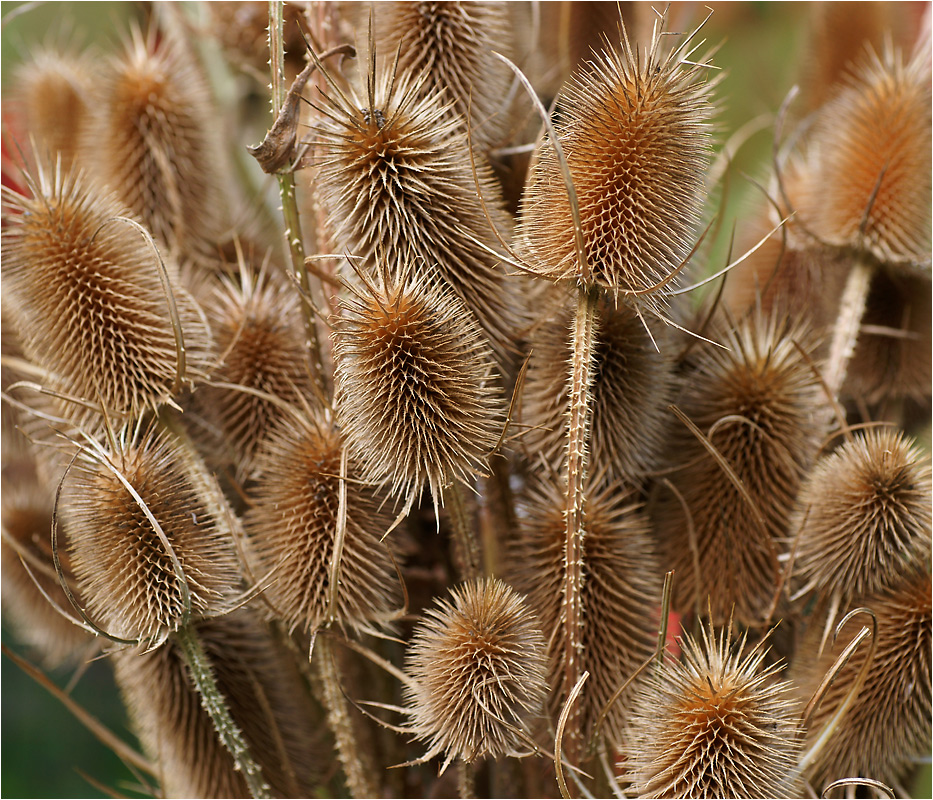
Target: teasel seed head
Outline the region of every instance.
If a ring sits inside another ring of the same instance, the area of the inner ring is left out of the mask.
[[[79,595],[92,621],[106,632],[122,639],[146,641],[153,648],[190,620],[215,616],[232,609],[241,583],[233,537],[226,520],[232,513],[221,505],[220,492],[195,456],[167,433],[151,425],[121,430],[111,452],[100,446],[87,445],[65,477],[60,512],[68,525],[68,546]],[[143,503],[160,527],[162,536],[144,511]],[[123,480],[133,487],[142,503],[129,492]]]
[[[907,62],[899,50],[887,47],[881,57],[871,52],[864,58],[856,77],[821,111],[813,137],[814,167],[801,208],[806,224],[819,238],[836,245],[862,247],[884,263],[928,262],[931,243],[931,150],[933,146],[929,52],[923,48]]]
[[[452,590],[452,601],[439,600],[436,607],[428,610],[417,625],[406,658],[406,669],[413,682],[405,688],[406,706],[411,717],[409,725],[417,740],[430,743],[424,761],[442,753],[446,755],[442,771],[457,757],[469,763],[486,756],[495,758],[529,749],[530,737],[523,735],[541,711],[547,689],[545,681],[545,643],[538,622],[521,595],[500,580],[493,578],[470,582]]]
[[[589,671],[590,677],[578,702],[583,704],[580,725],[588,738],[605,705],[655,648],[657,628],[656,609],[660,599],[662,570],[644,511],[634,492],[619,482],[605,480],[606,470],[591,476],[587,494],[586,534],[583,544],[584,581],[582,587],[582,604],[585,610],[581,670]],[[522,502],[521,527],[510,556],[512,584],[528,597],[528,603],[538,616],[548,643],[549,683],[556,686],[564,670],[564,628],[561,622],[565,549],[564,488],[552,481],[544,481],[528,490]],[[626,705],[624,700],[615,702],[607,716],[601,733],[614,743],[621,741]],[[549,710],[554,720],[558,718],[562,697],[552,695]]]
[[[818,462],[800,491],[794,531],[802,524],[794,565],[795,578],[802,585],[801,592],[837,593],[847,601],[856,596],[876,593],[897,583],[914,562],[929,561],[931,552],[931,471],[928,457],[924,457],[909,437],[893,428],[877,428],[858,432],[838,449]]]
[[[3,280],[6,304],[27,358],[53,373],[52,388],[103,405],[109,412],[133,417],[169,401],[185,378],[204,376],[211,336],[202,312],[184,289],[178,287],[174,267],[161,262],[132,222],[120,219],[125,211],[112,196],[97,194],[79,174],[39,168],[36,179],[28,178],[31,198],[4,191]],[[181,369],[181,335],[188,371]],[[173,321],[171,298],[177,313]]]
[[[817,454],[821,421],[816,412],[822,401],[821,388],[812,365],[802,353],[813,353],[815,340],[806,327],[785,317],[754,315],[711,336],[725,347],[706,347],[696,354],[693,369],[686,374],[678,407],[722,456],[745,489],[745,494],[698,438],[680,423],[668,443],[675,470],[670,479],[682,496],[683,503],[668,495],[654,515],[669,567],[677,570],[674,607],[684,612],[696,604],[705,607],[709,596],[712,621],[719,623],[733,616],[743,624],[760,625],[774,596],[783,568],[778,560],[798,489]]]
[[[181,41],[152,28],[146,36],[134,29],[121,55],[113,58],[102,76],[94,113],[83,148],[83,163],[89,163],[92,174],[128,205],[160,243],[165,244],[175,256],[193,258],[207,251],[221,235],[226,224],[217,118],[207,83]]]
[[[594,355],[595,369],[591,387],[592,429],[590,444],[590,463],[603,466],[613,475],[633,483],[641,481],[646,473],[657,466],[669,421],[667,406],[673,398],[674,384],[673,365],[663,345],[664,330],[649,334],[642,321],[631,307],[602,299],[599,303],[599,323]],[[575,301],[568,298],[561,301],[554,314],[539,321],[529,335],[529,346],[532,351],[522,401],[522,421],[527,427],[520,444],[532,460],[542,457],[558,471],[566,455],[566,417],[569,400],[571,333]],[[563,287],[557,287],[545,303],[554,301],[556,292],[562,298],[567,297]]]
[[[852,602],[870,609],[877,618],[877,640],[875,654],[859,694],[806,776],[817,789],[836,779],[855,776],[871,777],[892,787],[907,778],[914,763],[929,755],[931,744],[931,652],[933,648],[930,563],[929,556],[919,562],[894,585],[879,593],[858,598]],[[793,676],[800,688],[800,696],[808,700],[839,654],[840,647],[817,654],[821,625],[808,628],[804,640],[798,645]],[[838,708],[863,665],[865,654],[857,652],[849,659],[827,691],[809,726],[809,738],[817,736]]]
[[[288,628],[303,632],[314,631],[333,620],[343,627],[364,628],[388,622],[401,605],[401,592],[393,559],[386,543],[379,541],[392,522],[373,491],[359,484],[354,464],[347,467],[345,531],[340,554],[335,554],[339,524],[339,485],[344,444],[339,432],[322,417],[299,423],[284,416],[264,442],[258,456],[259,478],[252,493],[253,503],[244,520],[255,559],[254,570],[257,575],[270,575],[266,595]],[[339,585],[333,609],[331,605],[332,561],[340,557]]]
[[[335,408],[351,459],[359,464],[363,481],[388,485],[393,496],[406,495],[409,505],[427,481],[436,505],[442,501],[444,487],[455,480],[468,481],[484,471],[486,456],[496,444],[504,415],[503,398],[494,381],[495,365],[492,352],[470,312],[453,292],[441,285],[435,273],[410,261],[402,261],[396,270],[380,275],[381,285],[369,282],[343,303],[343,315],[335,323]]]
[[[631,740],[624,746],[620,765],[640,798],[798,797],[801,790],[795,768],[800,752],[799,711],[792,699],[790,684],[775,680],[781,664],[764,665],[767,649],[763,643],[748,650],[745,638],[733,643],[731,625],[717,635],[711,626],[702,628],[700,640],[687,635],[681,638],[681,660],[668,659],[648,677],[638,693],[629,719]]]
[[[635,295],[667,281],[687,256],[694,244],[693,233],[700,217],[704,177],[710,158],[710,83],[700,80],[709,64],[687,65],[684,43],[666,56],[661,53],[661,35],[657,29],[646,57],[641,59],[624,37],[621,54],[610,48],[600,53],[570,82],[559,105],[561,118],[557,131],[575,187],[587,265],[579,263],[571,207],[557,155],[548,141],[542,143],[528,178],[517,237],[520,254],[534,272],[548,279],[598,284],[640,306],[659,311],[674,280],[657,290]]]
[[[498,234],[507,240],[511,225],[493,177],[486,165],[477,164],[476,179],[471,166],[467,137],[458,118],[451,115],[450,103],[437,94],[425,94],[426,79],[393,69],[383,69],[378,77],[371,72],[366,78],[370,96],[365,100],[323,96],[323,121],[315,127],[313,141],[320,162],[313,183],[328,214],[336,245],[362,259],[366,268],[374,272],[385,257],[391,261],[410,252],[437,270],[474,314],[501,360],[506,360],[515,348],[514,339],[522,319],[499,259],[484,249],[502,250],[476,195],[480,191]]]
[[[242,608],[222,617],[195,623],[196,632],[209,659],[220,690],[252,753],[276,797],[312,796],[321,782],[328,745],[321,734],[322,724],[290,655],[275,641],[252,610]],[[196,691],[180,648],[173,643],[153,651],[121,650],[112,654],[115,676],[135,732],[145,750],[159,766],[160,788],[165,797],[250,797],[249,790],[241,772],[235,770],[233,758],[220,741]]]

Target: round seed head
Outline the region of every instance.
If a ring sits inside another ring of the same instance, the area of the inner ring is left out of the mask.
[[[693,246],[693,231],[699,220],[710,145],[708,83],[702,83],[703,67],[683,63],[685,43],[667,56],[660,53],[661,36],[657,30],[645,59],[635,53],[625,38],[621,54],[610,48],[596,55],[585,70],[572,80],[560,105],[559,137],[575,187],[587,265],[579,264],[570,203],[554,147],[544,141],[528,179],[517,237],[521,255],[533,271],[548,279],[595,283],[653,310],[662,307],[664,290],[651,291],[679,267]]]
[[[188,620],[214,616],[231,608],[241,582],[231,532],[226,528],[219,490],[191,454],[166,434],[152,429],[145,432],[121,435],[115,452],[83,451],[66,480],[60,510],[69,527],[69,550],[79,593],[90,618],[105,631],[120,638],[148,641],[157,646]],[[132,486],[161,528],[165,541],[116,473]]]
[[[446,757],[444,768],[457,757],[469,762],[487,756],[498,757],[528,748],[528,739],[521,735],[540,712],[545,696],[545,643],[538,624],[521,595],[497,579],[481,579],[452,590],[452,603],[442,599],[417,625],[406,658],[407,671],[414,682],[405,690],[411,730],[418,740],[430,742],[424,761],[442,752]]]
[[[670,476],[689,512],[689,519],[681,502],[668,494],[655,517],[669,565],[676,569],[675,608],[685,611],[710,599],[710,612],[715,622],[732,617],[746,624],[760,624],[772,600],[783,570],[778,558],[798,489],[816,455],[820,430],[816,410],[821,405],[821,388],[810,364],[797,348],[812,353],[815,346],[806,328],[782,318],[754,316],[717,336],[726,347],[707,347],[698,353],[678,406],[720,453],[747,491],[744,495],[707,448],[680,422],[669,442],[672,465],[679,468]]]
[[[639,797],[657,798],[800,797],[795,768],[800,749],[798,710],[791,699],[789,684],[774,680],[781,665],[763,666],[767,650],[760,645],[747,651],[744,637],[738,644],[731,641],[731,628],[716,633],[703,627],[700,640],[683,636],[681,660],[666,659],[661,669],[653,672],[638,692],[630,718],[630,739],[623,748],[622,766]]]
[[[335,409],[352,459],[360,464],[362,478],[368,482],[389,484],[393,496],[407,495],[410,502],[427,481],[436,503],[442,499],[443,488],[455,480],[467,481],[483,471],[486,456],[496,443],[504,411],[502,397],[493,380],[495,368],[492,353],[467,307],[429,271],[406,266],[393,275],[383,275],[382,286],[370,284],[343,305],[344,314],[335,324]]]
[[[838,592],[845,599],[876,592],[897,582],[913,562],[929,560],[931,549],[931,472],[928,458],[900,430],[881,428],[859,433],[817,464],[799,493],[797,519],[804,528],[799,538],[794,566],[795,577],[802,585],[801,591]]]
[[[372,623],[386,622],[401,605],[400,587],[392,557],[386,544],[379,540],[392,523],[386,512],[381,511],[374,493],[358,484],[353,466],[349,464],[346,488],[346,527],[340,555],[339,587],[334,608],[330,610],[331,594],[331,568],[335,553],[339,514],[339,481],[343,443],[338,432],[320,418],[301,425],[283,418],[263,444],[258,459],[260,477],[252,493],[253,503],[245,520],[256,562],[253,569],[258,575],[271,574],[271,583],[265,593],[288,628],[311,632],[330,622],[329,613],[341,625],[363,628]]]

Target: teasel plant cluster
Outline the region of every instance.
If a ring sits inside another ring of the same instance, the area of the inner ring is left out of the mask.
[[[111,790],[166,797],[758,797],[905,796],[931,746],[931,48],[926,4],[817,4],[805,14],[809,57],[782,103],[733,134],[720,121],[731,83],[706,32],[711,12],[690,5],[446,2],[145,4],[117,41],[87,49],[60,35],[25,53],[3,102],[2,332],[3,402],[3,615],[29,652],[3,651],[65,702],[132,770],[132,784]],[[135,740],[101,727],[45,674],[57,668],[80,675],[92,659],[109,664]],[[756,175],[734,175],[729,162],[751,136],[771,137]],[[731,231],[723,219],[733,183],[748,185]]]

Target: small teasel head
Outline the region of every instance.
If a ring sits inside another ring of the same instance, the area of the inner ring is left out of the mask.
[[[931,551],[931,472],[929,460],[909,437],[897,429],[882,427],[859,432],[816,464],[801,490],[793,533],[801,527],[794,564],[794,578],[799,582],[801,594],[815,592],[839,594],[846,601],[857,596],[876,593],[898,582],[913,562],[929,560]]]
[[[454,481],[468,481],[485,471],[485,459],[497,442],[504,414],[503,397],[494,380],[495,366],[491,349],[471,313],[451,290],[443,286],[436,273],[413,260],[401,258],[394,269],[385,268],[374,282],[360,276],[360,284],[342,305],[342,316],[336,320],[334,333],[335,373],[335,409],[351,459],[359,464],[363,481],[387,485],[394,496],[404,495],[409,506],[426,482],[437,505],[443,501],[443,488]]]
[[[767,649],[763,642],[749,649],[745,637],[735,643],[730,626],[716,633],[712,626],[702,627],[700,637],[682,636],[680,660],[666,658],[639,688],[629,720],[629,735],[623,749],[620,767],[639,798],[796,797],[800,789],[796,768],[801,746],[799,710],[791,696],[790,684],[776,680],[781,664],[765,665]]]
[[[441,600],[417,624],[406,658],[406,670],[412,681],[405,689],[406,707],[411,718],[408,727],[418,740],[430,743],[422,762],[444,753],[444,768],[457,757],[469,763],[486,756],[494,758],[529,750],[531,723],[541,712],[547,689],[545,680],[546,664],[544,639],[537,620],[520,594],[494,577],[470,582],[452,590],[451,601]]]

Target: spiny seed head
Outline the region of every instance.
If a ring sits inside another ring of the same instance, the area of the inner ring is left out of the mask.
[[[301,678],[289,655],[249,609],[240,609],[222,617],[196,623],[196,633],[211,665],[220,692],[275,797],[312,796],[325,768],[316,754],[326,752],[319,721]],[[228,750],[221,742],[195,688],[179,646],[171,643],[154,651],[120,650],[112,654],[115,676],[135,732],[148,755],[158,764],[162,793],[168,797],[249,797],[249,789]]]
[[[590,444],[591,463],[608,466],[613,474],[636,482],[657,464],[668,423],[667,405],[672,400],[674,379],[672,360],[661,353],[639,317],[631,307],[602,300],[599,305],[594,357],[595,373],[591,387],[592,429]],[[566,419],[570,390],[571,329],[574,310],[562,287],[556,287],[562,299],[555,313],[536,324],[528,338],[532,354],[527,374],[522,405],[523,423],[528,427],[520,443],[531,459],[536,461],[542,456],[558,470],[565,457],[567,428]]]
[[[878,623],[876,650],[866,680],[857,697],[806,776],[817,789],[836,779],[854,776],[870,777],[892,786],[904,780],[918,761],[929,755],[931,747],[931,652],[933,648],[930,563],[928,557],[915,564],[915,569],[891,587],[877,594],[860,597],[854,602],[873,611]],[[847,635],[845,629],[835,650],[817,654],[822,625],[811,625],[798,648],[794,672],[801,698],[808,701],[838,656],[841,648],[859,626],[854,623]],[[827,691],[809,726],[810,738],[818,735],[843,700],[864,663],[865,653],[856,653],[843,667]]]
[[[69,525],[68,545],[79,594],[91,619],[102,629],[118,637],[160,644],[174,631],[191,619],[214,616],[230,609],[240,581],[233,539],[223,520],[230,512],[220,506],[219,490],[193,456],[167,433],[153,429],[121,433],[114,453],[95,449],[82,452],[66,479],[60,512]],[[131,485],[163,531],[169,549],[140,505],[117,476],[117,472]]]
[[[801,591],[837,592],[845,598],[877,592],[897,582],[914,561],[929,561],[931,546],[931,472],[928,458],[924,457],[914,443],[900,431],[888,427],[858,433],[834,452],[819,461],[801,490],[798,501],[797,524],[803,526],[798,542],[794,568],[796,578],[802,585]]]
[[[224,193],[221,187],[219,159],[222,149],[218,136],[217,116],[211,113],[212,101],[207,84],[184,45],[169,36],[152,29],[145,37],[135,29],[122,54],[111,60],[103,76],[85,146],[86,163],[92,164],[92,173],[127,204],[159,241],[167,245],[176,255],[197,256],[220,236],[224,225]]]
[[[620,764],[639,797],[662,798],[797,797],[800,788],[794,772],[800,749],[798,710],[791,700],[789,684],[774,680],[781,665],[763,666],[767,650],[761,644],[747,651],[745,639],[733,644],[730,627],[716,635],[712,627],[702,629],[700,641],[686,634],[681,641],[682,655],[680,660],[667,659],[659,670],[653,672],[639,690],[630,718],[630,737],[622,751],[624,759]]]
[[[406,494],[410,501],[427,481],[436,503],[441,500],[444,487],[456,480],[466,481],[483,472],[486,455],[496,443],[503,414],[502,396],[495,385],[492,353],[468,309],[431,271],[406,264],[393,274],[383,274],[381,287],[371,283],[343,304],[344,315],[335,323],[335,409],[352,459],[359,463],[364,481],[388,484],[393,495]]]
[[[870,51],[856,76],[821,112],[814,135],[813,171],[802,210],[808,226],[822,239],[837,245],[863,247],[884,263],[928,261],[931,244],[931,150],[933,146],[929,51],[923,48],[907,63],[899,50],[888,47],[881,57]]]
[[[494,224],[503,238],[508,238],[511,225],[489,168],[479,163],[476,180],[471,167],[468,142],[459,117],[452,116],[449,105],[437,94],[424,92],[425,78],[388,69],[366,78],[370,95],[366,100],[324,97],[324,120],[315,128],[314,145],[320,156],[314,184],[328,213],[336,244],[357,256],[373,271],[383,258],[393,260],[409,252],[436,268],[474,314],[501,358],[512,350],[518,316],[500,260],[485,249],[502,250],[477,199],[477,188],[481,191]]]
[[[665,56],[660,53],[661,35],[657,32],[644,58],[633,50],[625,38],[621,54],[610,48],[598,54],[570,83],[560,104],[561,118],[557,130],[576,191],[587,263],[585,269],[577,254],[571,208],[558,159],[550,142],[543,142],[527,182],[518,237],[521,255],[533,271],[548,279],[598,284],[636,303],[657,310],[663,303],[664,289],[635,296],[631,293],[651,289],[667,279],[680,266],[693,245],[693,231],[699,220],[705,172],[709,161],[711,108],[707,96],[711,85],[700,80],[704,67],[686,64],[683,46]]]
[[[346,487],[346,528],[340,556],[339,586],[334,607],[330,610],[331,574],[339,517],[339,481],[343,443],[339,433],[321,418],[299,425],[284,417],[264,442],[258,458],[260,477],[252,494],[253,504],[246,516],[246,526],[256,558],[255,573],[271,575],[266,595],[289,628],[308,632],[330,622],[329,612],[340,625],[359,627],[387,621],[401,604],[400,589],[392,556],[380,539],[392,522],[380,508],[372,491],[360,486],[354,466],[349,464]]]
[[[734,616],[745,624],[759,624],[771,602],[784,567],[777,560],[797,491],[816,454],[820,431],[814,410],[820,406],[821,389],[813,370],[801,350],[812,353],[815,345],[806,327],[782,318],[754,316],[714,337],[723,341],[725,347],[707,347],[697,355],[694,368],[685,378],[685,390],[677,405],[721,454],[748,491],[745,497],[702,443],[679,422],[669,443],[673,464],[679,467],[671,477],[689,511],[689,520],[680,501],[668,496],[657,516],[659,534],[678,579],[675,589],[675,608],[686,610],[711,596],[711,615],[716,622]]]
[[[179,379],[177,342],[165,289],[160,278],[156,255],[136,229],[116,218],[125,211],[111,196],[98,194],[87,186],[82,176],[40,169],[36,180],[29,179],[32,198],[4,192],[3,292],[26,356],[53,374],[53,389],[103,404],[109,411],[137,416],[146,409],[155,409],[170,399]],[[199,308],[185,290],[178,288],[171,264],[166,266],[184,340],[189,375],[203,375],[211,336]]]
[[[649,533],[648,522],[632,490],[612,481],[598,481],[599,474],[591,478],[587,497],[586,535],[583,542],[584,575],[581,604],[585,610],[581,669],[591,673],[579,702],[583,704],[581,727],[588,737],[608,700],[651,653],[655,645],[656,629],[655,609],[661,596],[661,566]],[[510,559],[515,588],[527,594],[529,604],[541,620],[542,629],[548,638],[549,680],[556,685],[564,671],[564,627],[561,620],[565,562],[565,492],[561,486],[548,482],[529,490],[523,502],[521,530]],[[601,731],[612,742],[619,742],[624,721],[625,703],[615,702]],[[556,720],[562,698],[552,695],[549,710]]]
[[[405,690],[411,730],[418,740],[430,742],[424,761],[443,752],[446,757],[444,768],[457,757],[469,762],[487,756],[495,758],[528,748],[528,741],[522,734],[541,710],[546,691],[545,643],[537,621],[521,596],[497,578],[477,580],[452,590],[452,603],[441,599],[435,608],[428,610],[416,627],[406,658],[407,671],[413,682]]]

